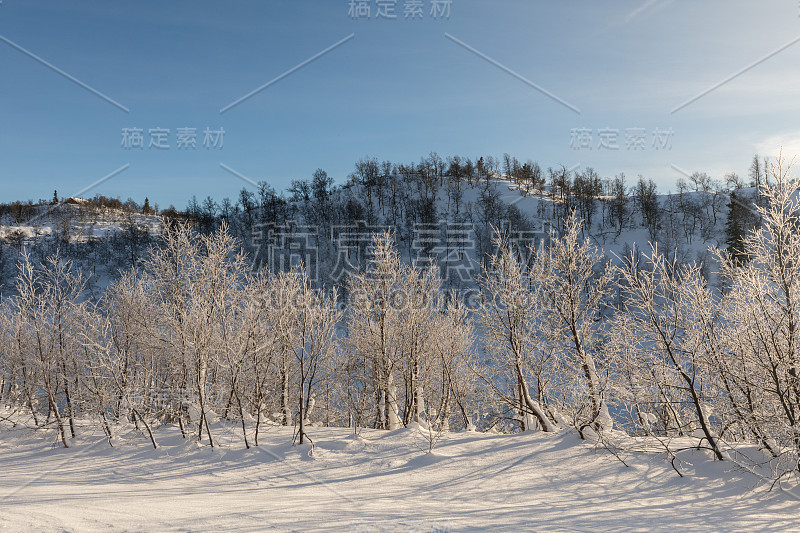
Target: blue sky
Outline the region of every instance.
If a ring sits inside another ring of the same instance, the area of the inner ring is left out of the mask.
[[[663,192],[673,187],[682,170],[704,171],[718,178],[731,171],[746,174],[752,154],[773,155],[781,145],[790,156],[800,151],[800,41],[764,58],[800,37],[800,3],[796,0],[690,2],[677,0],[588,1],[452,0],[449,17],[432,17],[430,0],[424,0],[423,19],[404,20],[405,0],[394,2],[397,20],[377,19],[378,1],[372,0],[370,18],[348,16],[350,0],[110,2],[1,0],[0,11],[0,200],[49,198],[55,188],[62,196],[74,194],[122,167],[122,172],[82,194],[90,198],[96,193],[182,207],[192,195],[235,198],[240,188],[252,186],[219,165],[254,181],[265,180],[280,190],[321,167],[342,184],[358,158],[368,156],[400,162],[416,161],[433,150],[443,156],[513,155],[549,166],[592,166],[605,178],[623,171],[632,182],[638,173],[655,180]],[[224,107],[353,34],[351,39],[222,114]],[[142,128],[144,148],[124,149],[123,128]],[[179,128],[196,128],[196,150],[176,148]],[[225,130],[222,147],[203,147],[204,129]],[[150,147],[149,129],[169,129],[165,149]],[[31,53],[108,98],[112,103],[33,58]],[[497,62],[556,97],[550,97],[475,53]],[[601,147],[601,129],[617,139],[618,149]],[[675,108],[732,76],[731,80],[675,112]],[[655,131],[670,132],[665,146],[652,146]],[[630,150],[626,139],[643,136],[643,147]],[[583,146],[572,141],[576,129],[585,130]]]

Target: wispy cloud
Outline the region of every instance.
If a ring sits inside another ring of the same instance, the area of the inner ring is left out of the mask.
[[[626,25],[641,15],[647,12],[656,12],[673,3],[674,0],[646,0],[646,1],[623,16],[617,16],[613,18],[611,23],[601,31],[603,32]]]
[[[783,157],[790,161],[796,157],[800,158],[800,130],[796,131],[788,132],[781,134],[772,136],[756,144],[757,153],[763,157],[776,158],[781,153]]]
[[[635,18],[641,14],[645,12],[657,4],[661,4],[660,8],[667,4],[671,3],[672,0],[647,0],[647,1],[635,9],[630,12],[625,16],[623,20],[623,24],[627,24]]]
[[[714,91],[745,73],[776,55],[787,49],[800,41],[800,36],[798,36],[769,53],[732,74],[693,97],[672,109],[670,113],[675,113],[710,93]]]

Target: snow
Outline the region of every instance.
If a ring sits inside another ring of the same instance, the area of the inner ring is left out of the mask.
[[[41,238],[53,235],[57,230],[62,230],[67,226],[70,242],[77,243],[102,238],[125,231],[126,225],[134,224],[152,236],[156,236],[161,232],[162,220],[159,216],[130,213],[121,210],[106,208],[96,208],[90,201],[79,198],[69,198],[65,203],[53,206],[38,206],[34,209],[38,212],[31,222],[35,225],[22,225],[12,224],[0,225],[0,239],[7,239],[19,233],[25,239]],[[7,215],[0,222],[9,222]]]
[[[345,428],[315,428],[312,435],[316,446],[291,446],[292,428],[271,427],[262,435],[260,448],[245,449],[233,423],[216,425],[221,448],[200,447],[195,440],[182,439],[176,427],[161,427],[157,433],[161,447],[155,451],[133,428],[119,429],[112,448],[102,436],[78,438],[71,449],[56,448],[38,432],[10,429],[0,434],[0,531],[194,531],[205,530],[288,531],[534,531],[800,530],[798,503],[791,493],[759,484],[759,479],[727,462],[714,462],[702,452],[680,452],[683,477],[679,477],[663,454],[639,453],[624,457],[628,468],[611,454],[567,432],[554,435],[533,432],[509,435],[470,432],[445,434],[432,454],[426,454],[427,440],[417,430],[405,429],[394,431],[362,430],[358,437]]]
[[[39,237],[52,234],[52,227],[48,226],[4,226],[0,225],[0,239],[6,240],[15,238],[26,239],[30,239],[35,237]]]
[[[86,205],[90,205],[91,201],[83,198],[75,197],[70,197],[65,200],[64,199],[64,203],[69,204]]]
[[[772,489],[759,478],[737,467],[733,461],[715,462],[707,451],[678,451],[679,476],[660,447],[639,443],[620,460],[603,448],[578,439],[575,433],[506,435],[473,431],[436,435],[417,423],[396,431],[362,430],[358,437],[345,428],[310,428],[315,447],[291,445],[293,429],[272,426],[260,437],[261,447],[245,450],[238,425],[209,412],[215,439],[222,447],[212,448],[181,437],[176,426],[156,428],[159,450],[153,450],[146,437],[129,427],[117,427],[113,448],[91,428],[81,432],[70,450],[53,446],[53,435],[40,430],[0,429],[0,531],[139,531],[143,530],[446,531],[731,530],[800,530],[799,493]],[[124,231],[125,224],[136,223],[158,234],[160,220],[142,215],[125,216],[109,210],[82,211],[83,201],[57,209],[69,222],[70,239],[78,243]],[[638,223],[617,235],[595,233],[592,240],[610,255],[623,253],[625,242],[646,250],[649,235]],[[534,195],[524,197],[506,182],[497,182],[503,198],[531,217],[534,229],[546,225],[536,215],[539,203],[549,201]],[[42,216],[39,226],[0,227],[0,239],[17,230],[24,240],[57,232],[58,218]],[[696,237],[682,244],[688,258],[700,254],[711,243]],[[463,203],[476,202],[479,187],[466,188]],[[189,405],[190,419],[199,420],[197,406]],[[643,413],[645,424],[655,423],[655,415]],[[585,436],[598,437],[588,427]],[[433,438],[436,448],[427,454]]]

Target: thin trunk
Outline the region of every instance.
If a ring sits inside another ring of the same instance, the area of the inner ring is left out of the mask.
[[[72,438],[76,436],[74,420],[74,414],[71,395],[70,392],[70,386],[68,376],[67,378],[66,364],[62,361],[62,370],[64,374],[64,388],[65,396],[67,407],[67,412],[70,429],[70,433]]]
[[[48,394],[50,412],[52,412],[56,420],[60,436],[63,444],[65,448],[70,448],[69,444],[67,440],[66,433],[64,427],[63,421],[59,413],[58,408],[49,383],[48,379],[44,380],[46,390]]]
[[[424,395],[423,386],[420,382],[420,367],[419,360],[416,360],[414,364],[414,373],[412,382],[414,398],[414,421],[419,423],[425,409],[424,400]]]
[[[157,449],[158,447],[157,443],[151,428],[149,424],[135,407],[131,406],[131,409],[135,416],[135,417],[139,419],[145,427],[154,449]]]
[[[257,397],[258,404],[255,428],[254,441],[254,445],[259,447],[259,432],[261,424],[262,418],[261,398]]]
[[[113,447],[112,436],[112,432],[107,420],[105,412],[101,409],[99,414],[102,421],[104,433],[106,434],[109,446]]]
[[[239,395],[237,392],[236,396],[242,428],[244,441],[245,443],[246,449],[249,449],[250,447],[247,436],[247,433],[245,421],[245,415],[242,403]]]
[[[517,364],[517,375],[521,392],[523,396],[523,399],[528,409],[538,421],[544,432],[553,432],[556,428],[550,421],[539,404],[531,398],[525,381],[522,372],[521,367]]]
[[[394,430],[399,429],[401,422],[398,411],[397,396],[397,388],[394,379],[393,371],[389,370],[387,374],[386,387],[387,427],[388,430]]]
[[[281,408],[283,419],[282,423],[286,426],[291,423],[291,417],[289,397],[289,377],[287,369],[284,366],[281,370]]]
[[[301,381],[300,387],[299,410],[299,441],[301,445],[304,444],[305,438],[305,410],[303,385]]]
[[[184,424],[182,409],[181,407],[179,410],[178,417],[179,427],[181,432],[182,438],[186,439],[186,430]]]

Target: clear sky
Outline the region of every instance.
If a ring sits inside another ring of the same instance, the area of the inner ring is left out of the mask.
[[[800,153],[800,41],[800,4],[798,0],[720,1],[643,0],[611,1],[454,0],[440,3],[434,17],[434,0],[422,0],[422,13],[405,18],[413,0],[353,2],[349,0],[161,1],[1,0],[0,19],[0,200],[51,198],[53,189],[70,196],[122,168],[119,173],[81,194],[89,198],[96,193],[182,207],[192,195],[234,198],[248,180],[265,180],[281,191],[294,178],[308,178],[321,166],[341,184],[361,156],[410,163],[434,150],[443,157],[510,154],[548,166],[593,166],[604,178],[623,171],[632,181],[638,173],[655,180],[662,192],[674,187],[680,169],[705,171],[718,179],[731,170],[745,175],[753,154]],[[287,75],[233,107],[228,106],[289,71]],[[184,128],[194,128],[196,148],[177,147],[193,138]],[[124,129],[140,128],[143,148]],[[357,9],[369,5],[369,18]]]

